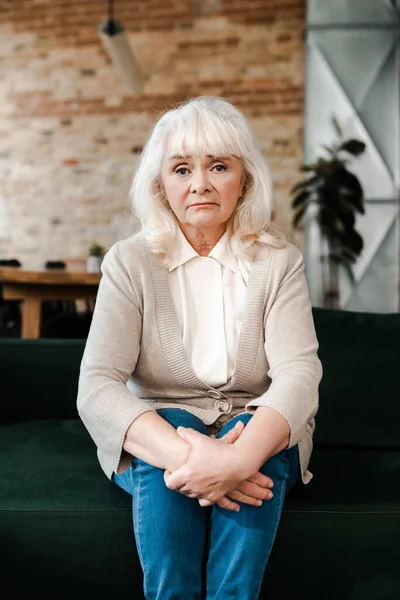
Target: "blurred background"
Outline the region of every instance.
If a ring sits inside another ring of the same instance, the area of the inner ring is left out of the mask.
[[[400,84],[400,2],[394,0],[91,0],[0,0],[0,259],[5,267],[13,259],[18,262],[17,270],[38,271],[50,268],[88,272],[88,259],[95,245],[100,255],[133,226],[127,199],[133,171],[148,132],[160,112],[189,97],[207,93],[227,97],[248,117],[260,141],[273,175],[277,221],[304,253],[312,303],[337,309],[377,312],[399,312]],[[20,335],[18,302],[12,320],[6,310],[3,316],[1,335]],[[81,329],[47,329],[42,335],[86,335],[90,312]],[[43,317],[65,315],[65,303],[43,302]]]

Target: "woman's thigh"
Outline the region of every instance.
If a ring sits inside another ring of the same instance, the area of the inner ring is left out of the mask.
[[[281,516],[288,485],[293,486],[298,477],[298,451],[297,447],[280,452],[271,458],[260,468],[261,472],[268,476],[274,481],[273,498],[262,502],[262,506],[256,507],[241,503],[239,513],[223,509],[216,505],[212,507],[209,532],[207,570],[206,569],[207,600],[228,600],[238,598],[242,600],[256,600],[259,594],[266,565],[274,543]],[[241,419],[246,425],[250,420],[252,415],[248,413],[239,415],[224,425],[217,437],[222,437]]]
[[[207,511],[199,505],[198,501],[166,487],[163,470],[152,466],[134,457],[129,469],[121,475],[114,475],[114,481],[132,496],[133,524],[136,545],[144,576],[144,591],[147,600],[166,600],[178,598],[184,598],[188,600],[199,600],[201,593],[202,581],[201,577],[207,529]],[[175,428],[179,426],[192,428],[208,436],[207,429],[200,419],[183,409],[165,408],[157,412]]]

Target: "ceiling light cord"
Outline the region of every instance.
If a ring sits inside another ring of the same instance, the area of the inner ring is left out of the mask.
[[[128,92],[133,95],[142,93],[143,84],[142,75],[133,55],[129,42],[128,36],[124,27],[120,22],[114,20],[114,4],[113,0],[107,0],[108,13],[105,22],[99,24],[98,31],[102,44],[115,68],[119,71],[120,75],[124,82],[125,87]]]
[[[116,24],[114,18],[114,0],[108,0],[108,15],[107,30],[109,34],[110,35],[114,35],[117,33],[117,29]]]

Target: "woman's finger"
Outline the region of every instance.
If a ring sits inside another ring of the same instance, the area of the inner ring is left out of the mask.
[[[244,494],[245,496],[252,497],[259,500],[267,500],[272,499],[273,495],[272,491],[268,488],[264,488],[257,485],[246,480],[246,481],[239,483],[236,487],[234,491]]]
[[[164,480],[166,485],[169,489],[176,490],[180,491],[182,487],[186,485],[187,479],[187,472],[186,463],[172,473],[168,472],[169,474],[165,471],[164,474]]]
[[[200,498],[198,499],[200,506],[205,507],[211,506],[213,504],[212,502],[208,500],[203,498]]]
[[[246,480],[257,485],[261,487],[267,488],[271,488],[275,485],[272,479],[265,475],[260,472],[257,472]]]
[[[240,436],[245,426],[243,422],[242,421],[238,421],[235,426],[230,430],[223,436],[219,439],[226,443],[234,443]]]
[[[225,496],[223,496],[216,504],[222,508],[229,510],[238,512],[240,509],[240,505],[230,500]]]
[[[220,501],[214,503],[206,499],[202,498],[198,499],[200,506],[205,507],[211,506],[211,505],[215,504],[219,506],[228,510],[236,511],[240,510],[240,506],[236,503],[231,501],[230,499],[225,496],[218,500]]]
[[[234,500],[244,503],[251,506],[261,506],[263,501],[259,499],[252,496],[249,496],[239,491],[235,490],[234,491],[229,493],[229,497]]]

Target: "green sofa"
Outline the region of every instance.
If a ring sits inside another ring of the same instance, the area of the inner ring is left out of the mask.
[[[324,373],[320,388],[320,404],[315,435],[315,447],[310,467],[315,476],[309,486],[298,486],[289,494],[272,555],[268,564],[260,598],[279,600],[400,600],[400,314],[370,314],[314,308],[314,316]],[[41,597],[68,598],[104,598],[108,595],[142,600],[142,574],[134,542],[129,496],[106,479],[98,465],[94,444],[77,416],[76,405],[77,380],[85,339],[61,339],[19,340],[2,338],[0,342],[1,383],[0,388],[0,562],[1,582],[11,590],[10,599],[37,592]]]

